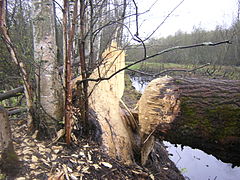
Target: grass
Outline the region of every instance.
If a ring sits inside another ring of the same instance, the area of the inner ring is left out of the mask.
[[[194,72],[195,75],[202,76],[206,76],[210,78],[220,78],[225,79],[240,80],[240,67],[234,66],[226,66],[214,65],[210,65],[203,68],[199,69]],[[202,65],[185,64],[167,63],[146,62],[145,62],[143,63],[133,65],[130,69],[135,70],[139,70],[154,74],[168,69],[182,69],[191,70],[200,66]],[[171,76],[177,75],[181,75],[185,73],[183,72],[169,72],[168,75],[173,75]],[[133,62],[128,62],[125,64],[129,65]]]

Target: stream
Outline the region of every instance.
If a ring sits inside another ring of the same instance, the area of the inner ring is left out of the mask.
[[[206,153],[198,149],[194,149],[188,146],[176,145],[169,143],[171,142],[164,141],[164,145],[165,145],[169,154],[169,158],[174,162],[185,178],[187,180],[240,180],[240,167],[232,167],[232,163],[225,163],[219,160],[212,155]],[[143,92],[149,81],[148,79],[144,79],[141,77],[131,77],[132,84],[137,91]]]

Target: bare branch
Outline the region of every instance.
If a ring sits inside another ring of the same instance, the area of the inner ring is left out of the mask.
[[[148,37],[144,39],[144,41],[149,40],[147,39],[151,38],[152,35],[161,27],[170,16],[184,1],[185,0],[183,0],[170,12],[164,19],[157,27]]]
[[[130,71],[131,71],[145,75],[155,77],[157,77],[163,74],[165,74],[171,72],[186,72],[190,73],[188,72],[193,72],[197,70],[205,67],[210,65],[210,63],[206,63],[206,64],[200,66],[189,70],[190,69],[167,69],[158,73],[154,74],[143,72],[142,71],[127,69]]]
[[[197,47],[210,46],[215,46],[223,44],[231,44],[231,41],[227,40],[223,41],[217,42],[214,43],[210,42],[205,42],[197,44],[182,46],[178,46],[169,48],[152,55],[142,59],[130,64],[119,70],[114,73],[108,77],[103,77],[95,79],[92,79],[88,78],[77,82],[77,84],[82,83],[85,81],[94,81],[96,82],[104,80],[108,80],[110,79],[117,74],[129,68],[134,65],[147,60],[160,55],[173,51],[177,50],[193,48]]]

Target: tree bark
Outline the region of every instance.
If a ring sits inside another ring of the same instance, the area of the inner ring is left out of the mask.
[[[212,151],[216,151],[216,150],[228,152],[229,155],[238,154],[236,159],[239,159],[240,149],[240,123],[239,119],[240,115],[240,81],[234,80],[205,79],[199,78],[178,78],[164,77],[156,79],[149,83],[142,96],[139,102],[139,123],[141,127],[141,132],[146,138],[149,134],[153,134],[158,137],[163,136],[168,140],[174,143],[178,143],[195,147],[206,150],[212,149]]]
[[[7,112],[5,109],[0,106],[0,140],[1,144],[0,149],[2,151],[1,158],[0,166],[2,170],[6,173],[10,175],[17,173],[18,165],[19,162],[18,159],[17,155],[14,150],[13,143],[11,137],[11,132],[10,125]]]
[[[60,77],[58,73],[57,60],[57,49],[55,31],[55,25],[53,5],[53,0],[34,0],[33,3],[34,10],[33,19],[34,48],[34,58],[39,67],[37,74],[38,74],[38,101],[39,109],[42,109],[41,118],[47,127],[48,128],[44,127],[44,129],[48,129],[48,133],[54,134],[58,124],[62,120],[63,114],[63,102],[62,89]]]

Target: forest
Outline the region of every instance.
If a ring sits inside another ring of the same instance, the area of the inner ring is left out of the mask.
[[[215,30],[207,31],[198,27],[189,33],[179,31],[174,35],[164,38],[150,37],[141,39],[138,22],[140,16],[138,0],[73,0],[0,0],[0,155],[0,179],[45,179],[49,180],[102,179],[148,179],[181,180],[186,178],[170,159],[163,140],[202,149],[207,152],[211,150],[219,153],[217,157],[236,166],[240,165],[239,155],[240,145],[240,80],[240,20],[238,16],[230,28],[218,26]],[[132,83],[136,75],[152,80],[142,94],[135,90]],[[183,0],[172,10],[168,16],[183,3]],[[129,26],[135,26],[134,33]]]

